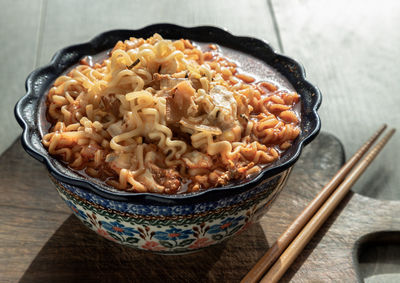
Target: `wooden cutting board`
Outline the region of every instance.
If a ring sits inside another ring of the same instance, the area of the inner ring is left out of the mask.
[[[161,256],[131,249],[103,239],[88,229],[75,218],[62,201],[48,179],[46,169],[26,154],[18,141],[0,157],[0,282],[7,282],[148,282],[239,282],[287,226],[340,167],[344,161],[344,153],[340,142],[331,135],[322,132],[315,141],[308,145],[294,168],[286,186],[270,210],[260,221],[238,236],[220,245],[192,254],[176,256]],[[351,192],[309,244],[283,278],[283,282],[337,281],[344,282],[353,282],[359,280],[357,268],[358,254],[365,247],[376,241],[384,241],[399,242],[400,220],[400,201],[382,201],[365,197]]]

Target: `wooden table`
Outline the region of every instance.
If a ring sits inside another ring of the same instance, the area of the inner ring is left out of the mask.
[[[33,0],[29,1],[14,1],[0,8],[0,38],[2,42],[0,88],[3,92],[0,107],[0,153],[9,146],[18,135],[20,131],[13,117],[12,108],[16,101],[24,92],[24,79],[33,68],[46,64],[55,51],[67,45],[85,41],[102,31],[117,28],[138,28],[155,22],[169,22],[189,26],[206,24],[225,27],[235,34],[252,36],[264,39],[277,49],[303,63],[307,71],[309,80],[319,86],[323,94],[323,102],[320,113],[324,130],[332,133],[342,141],[346,150],[350,155],[383,121],[399,128],[400,122],[399,106],[400,102],[400,70],[398,66],[400,51],[400,3],[396,1],[351,1],[339,0],[328,3],[315,0],[297,1],[279,0],[225,1],[191,1],[167,0],[147,2],[122,0],[94,1]],[[56,198],[54,191],[46,187],[49,183],[43,179],[43,169],[31,159],[25,158],[18,144],[14,143],[11,148],[0,157],[0,167],[4,169],[0,176],[0,272],[0,282],[4,278],[11,281],[18,281],[49,239],[53,245],[49,252],[62,254],[52,236],[59,228],[63,231],[76,223],[62,202],[47,204],[42,200]],[[363,195],[379,199],[400,199],[400,164],[400,135],[397,134],[382,155],[355,186],[354,191]],[[368,246],[362,253],[360,259],[364,274],[372,283],[374,274],[400,272],[400,249],[396,241],[385,242],[388,238],[381,238],[378,244]],[[15,166],[22,157],[25,165],[23,171]],[[400,280],[398,276],[386,275],[385,280]],[[43,188],[31,196],[32,188]],[[48,212],[49,219],[43,219],[43,211]],[[16,187],[12,184],[21,181],[23,185]],[[10,152],[18,159],[8,159]],[[69,272],[68,267],[57,272]],[[400,234],[395,234],[394,238],[400,238]],[[14,198],[17,190],[19,198]],[[17,218],[19,222],[9,220]],[[377,276],[375,282],[381,281]]]

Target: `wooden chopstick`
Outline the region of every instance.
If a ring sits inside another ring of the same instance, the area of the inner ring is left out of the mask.
[[[372,149],[350,173],[315,214],[286,249],[260,282],[262,283],[277,282],[283,275],[300,253],[330,215],[348,192],[352,186],[371,163],[388,141],[394,133],[396,129],[391,129]]]
[[[255,265],[241,281],[241,283],[256,283],[268,269],[277,259],[287,247],[309,220],[322,205],[340,183],[344,179],[348,173],[360,159],[368,150],[371,146],[382,133],[388,125],[384,124],[345,164],[308,205],[298,216],[281,236],[277,240],[266,253]]]

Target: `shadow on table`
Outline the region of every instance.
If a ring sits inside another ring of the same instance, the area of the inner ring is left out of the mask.
[[[382,231],[380,232],[372,233],[364,236],[359,242],[357,249],[358,273],[363,279],[372,278],[374,277],[381,278],[381,282],[399,282],[400,274],[400,231]],[[393,279],[390,280],[391,274],[393,274]],[[374,282],[380,282],[376,278]]]
[[[226,282],[238,282],[265,252],[268,248],[268,243],[260,224],[255,224],[240,235],[222,244],[191,254],[175,256],[171,255],[158,255],[137,250],[110,242],[102,238],[81,224],[72,214],[59,228],[47,242],[35,258],[21,279],[20,283],[31,282],[127,282],[215,282],[219,281]]]

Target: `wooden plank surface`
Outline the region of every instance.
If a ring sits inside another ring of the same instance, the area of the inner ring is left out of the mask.
[[[400,124],[400,95],[400,70],[398,66],[400,51],[398,47],[400,43],[400,5],[399,1],[336,1],[332,2],[309,0],[305,1],[272,1],[276,19],[285,53],[298,59],[306,68],[309,80],[319,86],[323,94],[323,102],[319,112],[321,116],[323,129],[331,132],[338,136],[343,143],[348,154],[354,153],[361,140],[366,139],[374,129],[384,122],[399,128]],[[352,189],[364,195],[380,199],[400,199],[400,161],[400,136],[397,132],[386,150],[382,153],[382,157],[371,165],[366,174]],[[382,239],[379,245],[372,244],[361,254],[360,267],[368,282],[400,282],[400,253],[394,256],[392,250],[399,251],[399,243],[386,243]],[[400,234],[396,234],[399,239]]]
[[[273,6],[285,53],[299,60],[305,66],[309,80],[319,86],[323,95],[323,102],[319,112],[321,116],[323,129],[335,134],[343,143],[348,154],[354,153],[359,146],[361,140],[365,140],[373,130],[385,122],[396,127],[400,128],[400,68],[398,67],[400,55],[400,1],[351,1],[341,0],[328,2],[313,0],[277,1],[273,0]],[[381,199],[400,199],[400,161],[400,134],[397,133],[380,161],[372,165],[367,174],[354,188],[356,192]]]
[[[25,93],[24,84],[26,76],[34,69],[38,43],[39,26],[42,0],[23,1],[18,0],[11,3],[3,1],[0,10],[0,39],[1,43],[0,62],[0,95],[1,99],[0,106],[0,154],[9,146],[20,133],[20,129],[13,115],[13,107],[19,98]]]
[[[112,29],[137,29],[150,24],[165,22],[187,26],[210,25],[226,28],[234,34],[254,36],[266,40],[274,46],[278,45],[271,18],[269,8],[265,0],[258,0],[248,1],[244,0],[234,1],[225,0],[221,1],[206,0],[202,1],[190,1],[168,0],[154,1],[108,0],[99,2],[95,0],[85,1],[74,0],[70,1],[57,0],[48,2],[45,17],[46,24],[43,33],[43,42],[39,60],[42,65],[48,63],[52,55],[59,49],[68,45],[87,41],[99,33]]]
[[[52,185],[44,167],[40,165],[37,161],[27,155],[22,148],[19,141],[18,141],[0,157],[0,209],[1,213],[0,218],[0,282],[17,282],[31,262],[56,230],[69,217],[71,213],[68,208],[60,200],[56,191],[51,189]]]

